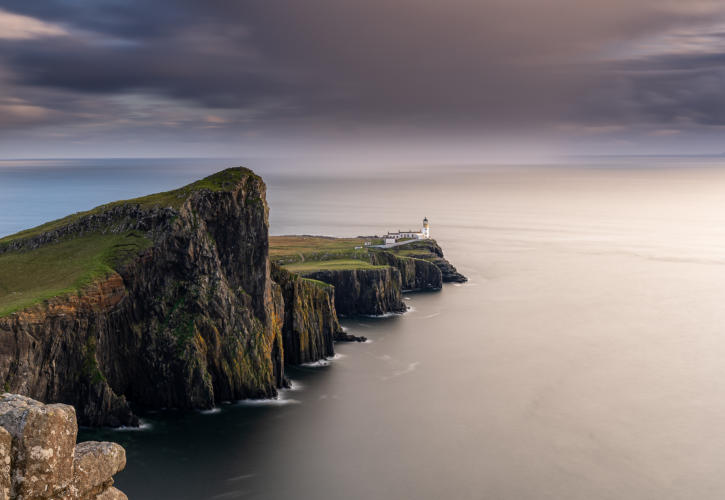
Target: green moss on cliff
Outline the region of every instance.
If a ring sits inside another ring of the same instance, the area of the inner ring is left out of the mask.
[[[83,356],[83,361],[82,368],[84,377],[93,384],[97,384],[106,380],[98,365],[96,357],[97,343],[95,337],[89,337],[84,345]]]
[[[327,289],[332,287],[333,286],[329,284],[322,281],[310,278],[301,278],[305,281],[321,287]]]

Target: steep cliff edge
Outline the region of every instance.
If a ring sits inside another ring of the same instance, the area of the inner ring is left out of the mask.
[[[6,389],[44,401],[74,404],[81,424],[94,425],[136,424],[128,400],[141,407],[210,408],[218,401],[272,396],[284,381],[283,314],[281,294],[271,281],[268,254],[268,212],[263,181],[247,169],[229,169],[175,191],[107,205],[0,240],[0,257],[19,261],[37,252],[74,244],[87,249],[85,242],[113,236],[111,247],[100,246],[102,265],[79,281],[74,290],[39,300],[0,316],[0,377]],[[145,242],[127,247],[115,240],[119,236]]]
[[[287,235],[270,237],[270,255],[275,263],[294,273],[330,284],[335,287],[335,306],[341,315],[379,315],[394,312],[402,312],[406,309],[401,296],[402,291],[440,290],[446,281],[462,282],[466,280],[443,256],[442,251],[434,240],[420,240],[389,248],[376,247],[375,237],[339,238],[304,235]]]
[[[326,283],[313,281],[292,273],[272,263],[272,279],[280,286],[284,304],[284,320],[282,330],[284,345],[284,359],[287,364],[302,364],[334,356],[334,340],[345,340],[346,336],[338,321],[334,300],[334,288]]]
[[[468,281],[466,277],[457,271],[457,269],[448,261],[444,257],[443,251],[436,241],[432,239],[425,239],[411,242],[407,244],[387,249],[386,252],[390,252],[397,256],[402,256],[427,261],[439,268],[442,274],[442,281],[446,282],[463,283]]]
[[[404,312],[406,308],[401,295],[403,289],[401,275],[397,268],[389,267],[366,269],[322,269],[300,273],[305,277],[328,283],[334,286],[335,302],[336,309],[339,314],[348,316],[355,315],[380,315],[392,312]]]
[[[397,268],[401,275],[401,284],[404,291],[441,290],[443,281],[443,275],[439,267],[432,263],[419,258],[401,256],[385,251],[375,251],[370,253],[370,259],[372,264],[379,265],[386,265]]]

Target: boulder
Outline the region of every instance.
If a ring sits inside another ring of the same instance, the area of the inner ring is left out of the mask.
[[[124,468],[126,463],[125,449],[116,443],[90,441],[77,444],[75,448],[73,467],[73,488],[81,498],[91,497],[99,494],[110,487],[113,482],[112,477]]]
[[[73,407],[61,404],[46,405],[22,395],[5,393],[0,396],[0,500],[31,500],[54,499],[62,500],[127,499],[123,493],[112,487],[114,475],[125,467],[126,460],[124,448],[114,443],[104,442],[87,442],[76,445],[77,431],[76,413]]]
[[[0,425],[12,435],[11,466],[11,498],[34,499],[57,497],[69,489],[73,475],[73,461],[77,432],[75,409],[71,406],[60,404],[46,405],[21,395],[7,393],[0,396]]]
[[[11,480],[11,460],[12,438],[11,434],[1,426],[0,429],[0,500],[4,500],[10,498]]]

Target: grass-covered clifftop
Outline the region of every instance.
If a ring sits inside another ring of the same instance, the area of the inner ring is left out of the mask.
[[[354,259],[332,259],[325,260],[298,262],[283,266],[288,270],[297,273],[302,273],[319,270],[344,270],[361,269],[365,270],[370,269],[378,269],[386,266],[380,265],[374,265],[366,261]]]
[[[335,287],[335,301],[338,312],[345,315],[366,314],[383,314],[389,312],[400,312],[406,310],[400,294],[404,291],[429,290],[440,290],[444,281],[465,281],[442,256],[442,251],[434,240],[412,240],[406,244],[390,248],[374,248],[380,242],[380,238],[338,238],[315,236],[270,236],[270,256],[272,261],[290,272],[331,284]]]
[[[442,250],[434,239],[411,240],[406,244],[383,249],[372,247],[381,243],[380,238],[338,238],[322,236],[270,236],[270,257],[272,261],[293,272],[307,274],[317,271],[332,270],[361,270],[378,268],[386,266],[396,267],[404,272],[406,268],[415,267],[417,260],[436,265],[444,274],[444,281],[465,281],[465,277],[461,275],[444,259]],[[403,287],[411,287],[415,288],[414,284],[403,283]]]
[[[136,231],[122,234],[91,234],[65,240],[30,251],[18,252],[7,252],[0,255],[0,317],[53,297],[78,291],[98,279],[102,279],[116,271],[127,259],[150,245],[150,240]]]
[[[259,177],[246,168],[232,168],[217,173],[178,189],[127,200],[121,200],[99,206],[87,211],[77,213],[0,239],[0,317],[56,296],[78,292],[88,285],[117,271],[131,258],[152,244],[150,236],[142,231],[125,227],[112,214],[119,212],[121,218],[130,218],[127,209],[132,208],[139,218],[145,212],[161,208],[177,211],[192,194],[203,191],[219,192],[235,188],[239,182],[259,181]],[[93,219],[98,219],[96,223],[89,223]]]
[[[177,209],[195,192],[205,190],[215,192],[228,190],[233,188],[242,180],[248,182],[262,179],[249,169],[242,167],[236,167],[221,171],[177,189],[148,195],[132,199],[120,200],[98,206],[92,209],[80,212],[4,237],[0,239],[0,251],[7,247],[13,242],[29,239],[40,234],[53,231],[72,224],[84,218],[108,212],[117,207],[128,205],[136,206],[141,209],[150,209],[158,207],[164,207]]]

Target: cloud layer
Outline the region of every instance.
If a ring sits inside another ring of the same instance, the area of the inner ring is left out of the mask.
[[[160,1],[27,2],[9,0],[0,11],[0,144],[8,155],[22,156],[29,143],[45,144],[50,154],[61,143],[60,152],[134,147],[161,154],[193,144],[224,153],[253,145],[261,150],[291,143],[376,141],[381,144],[417,140],[459,143],[556,143],[577,152],[627,152],[677,148],[689,152],[713,152],[725,121],[725,102],[721,97],[725,73],[725,7],[714,1],[622,0],[487,0],[371,0],[345,3],[338,0],[224,2]]]

